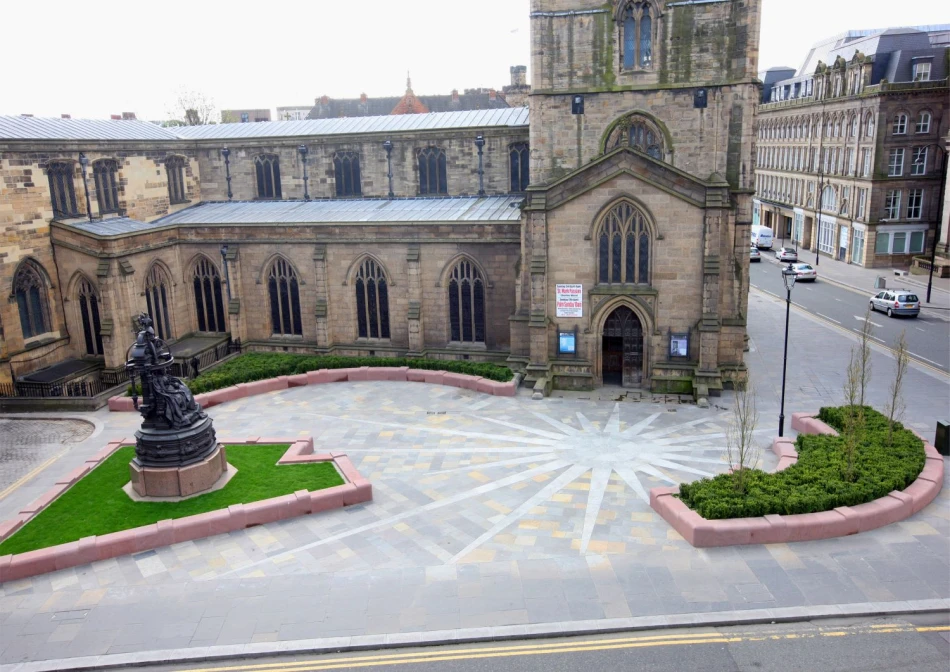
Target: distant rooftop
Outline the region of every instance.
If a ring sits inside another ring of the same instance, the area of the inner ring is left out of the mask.
[[[0,116],[0,139],[25,140],[33,139],[72,140],[175,140],[179,137],[169,128],[164,128],[150,122],[131,120],[49,118],[26,116]]]

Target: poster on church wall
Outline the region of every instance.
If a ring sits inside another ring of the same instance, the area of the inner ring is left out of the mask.
[[[583,317],[583,288],[582,284],[556,284],[556,316],[561,317],[578,318]]]

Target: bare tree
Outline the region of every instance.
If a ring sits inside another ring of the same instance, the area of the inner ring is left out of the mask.
[[[863,394],[862,383],[862,369],[863,357],[860,345],[852,348],[844,386],[845,405],[843,411],[843,425],[841,435],[844,445],[844,451],[846,460],[845,475],[845,480],[849,481],[853,480],[856,449],[860,442],[864,421],[864,407],[859,403]]]
[[[726,458],[732,470],[735,487],[741,493],[745,491],[748,471],[754,469],[758,466],[762,451],[754,444],[754,433],[758,418],[755,399],[755,393],[752,383],[748,382],[745,386],[736,388],[736,401],[732,418],[727,435]]]
[[[908,363],[908,354],[905,335],[903,329],[895,343],[895,351],[896,361],[895,376],[889,388],[890,398],[886,408],[888,415],[888,428],[886,440],[886,445],[890,446],[892,441],[894,423],[900,421],[906,408],[902,393],[902,386]]]
[[[183,125],[192,126],[214,123],[215,106],[214,101],[200,92],[191,90],[181,89],[178,93],[173,109],[167,112],[169,116]]]
[[[871,353],[870,344],[872,336],[871,310],[869,305],[866,310],[865,317],[859,336],[858,347],[858,403],[861,407],[865,407],[865,401],[866,391],[871,378]]]

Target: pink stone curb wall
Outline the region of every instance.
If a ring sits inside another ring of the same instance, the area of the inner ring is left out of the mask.
[[[518,376],[505,383],[470,375],[439,371],[411,369],[407,367],[364,367],[359,368],[325,369],[292,376],[286,376],[247,383],[195,395],[195,400],[204,408],[209,408],[225,402],[289,388],[334,382],[379,381],[417,382],[453,386],[496,396],[515,397],[519,380]],[[109,399],[108,404],[109,410],[115,412],[130,412],[135,411],[131,397],[117,396]]]
[[[343,485],[312,492],[303,489],[292,494],[251,503],[233,505],[224,510],[218,510],[99,536],[86,537],[77,541],[15,555],[0,556],[0,583],[23,578],[168,545],[225,533],[288,518],[335,509],[372,500],[372,486],[359,472],[345,453],[314,454],[313,437],[290,441],[279,438],[250,437],[244,440],[218,439],[222,444],[271,444],[292,443],[277,464],[293,464],[307,462],[332,462],[344,481]],[[17,517],[0,523],[0,542],[9,537],[84,475],[128,442],[123,440],[110,443],[94,457],[59,481],[56,486],[20,512]]]
[[[815,540],[851,535],[874,529],[903,520],[920,511],[933,501],[943,486],[944,461],[934,447],[918,434],[924,442],[927,463],[918,478],[903,491],[893,491],[886,496],[854,507],[839,507],[831,511],[784,516],[768,515],[763,517],[716,520],[706,520],[674,496],[679,493],[679,486],[653,488],[650,492],[650,506],[694,547],[710,547],[751,544],[765,544]],[[791,427],[802,434],[838,434],[835,430],[809,413],[793,413]],[[776,471],[782,470],[798,462],[793,439],[775,438],[771,451],[780,458]]]

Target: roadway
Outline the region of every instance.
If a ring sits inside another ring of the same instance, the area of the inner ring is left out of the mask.
[[[395,649],[261,659],[241,659],[188,666],[162,666],[163,670],[200,670],[204,672],[307,672],[321,670],[405,670],[409,672],[573,672],[578,670],[675,672],[694,671],[767,672],[840,672],[846,670],[901,672],[946,672],[950,667],[950,622],[946,613],[898,618],[826,621],[629,632],[601,636],[540,639]]]
[[[950,373],[950,324],[943,315],[924,309],[917,318],[898,317],[888,318],[885,313],[871,312],[872,336],[879,344],[892,348],[900,332],[904,331],[909,353],[914,360],[945,373]],[[814,282],[797,282],[792,291],[792,304],[826,322],[852,332],[860,332],[871,295],[822,279],[820,263],[817,267],[818,279]],[[750,282],[752,287],[786,300],[786,292],[781,274],[781,265],[775,260],[772,251],[762,250],[762,261],[750,264]],[[814,260],[806,255],[801,261],[814,265]],[[790,343],[790,352],[794,352],[794,344]]]

